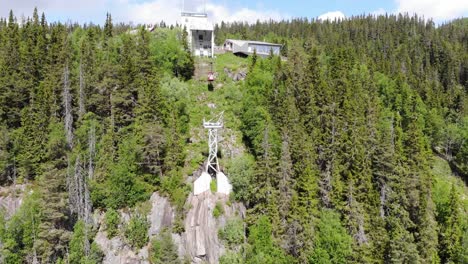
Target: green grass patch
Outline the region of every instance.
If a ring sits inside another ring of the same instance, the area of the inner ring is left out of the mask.
[[[216,179],[213,179],[210,183],[210,188],[211,192],[216,193],[217,191],[217,183]]]
[[[447,161],[439,157],[435,156],[433,159],[432,168],[432,174],[434,175],[433,182],[433,196],[436,206],[444,206],[448,202],[451,189],[454,185],[456,190],[460,195],[460,199],[463,206],[465,212],[468,212],[468,189],[462,179],[454,175],[453,174]]]
[[[114,237],[118,234],[118,226],[120,223],[120,215],[117,211],[113,209],[110,209],[106,212],[104,220],[105,222],[107,234],[109,239],[113,238]]]
[[[213,215],[215,218],[219,218],[220,216],[224,214],[224,209],[222,203],[218,201],[219,202],[216,202],[215,208],[213,210]]]
[[[224,67],[228,68],[234,71],[235,71],[241,68],[246,68],[248,65],[248,59],[239,57],[234,55],[231,53],[227,53],[223,54],[217,55],[214,66],[217,72],[224,72]]]

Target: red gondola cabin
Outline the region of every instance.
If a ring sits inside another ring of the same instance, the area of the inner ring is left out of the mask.
[[[213,82],[215,78],[213,73],[211,72],[209,73],[208,74],[208,80],[209,82]]]

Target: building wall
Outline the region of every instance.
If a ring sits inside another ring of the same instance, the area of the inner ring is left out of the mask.
[[[214,53],[214,28],[212,24],[208,20],[207,16],[202,14],[195,14],[192,16],[186,16],[182,13],[181,22],[182,28],[186,28],[188,35],[188,43],[194,56],[207,56],[211,57]],[[202,39],[200,39],[200,35],[202,35]]]
[[[255,49],[257,53],[258,54],[264,56],[270,55],[270,51],[273,51],[274,56],[275,55],[280,56],[281,50],[281,46],[277,45],[273,45],[266,43],[251,43],[247,41],[239,41],[237,42],[226,40],[223,46],[223,50],[232,52],[236,54],[240,54],[241,53],[248,56],[248,55],[253,53]]]
[[[207,56],[211,57],[212,56],[213,48],[213,33],[212,31],[204,30],[192,30],[191,33],[191,44],[193,55],[198,56]]]
[[[248,52],[251,53],[253,53],[255,49],[258,55],[259,54],[270,54],[271,50],[272,50],[274,55],[280,55],[280,47],[278,46],[265,45],[257,44],[249,44],[248,48]]]

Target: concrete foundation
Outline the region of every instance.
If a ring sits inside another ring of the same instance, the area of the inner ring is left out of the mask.
[[[223,172],[218,172],[216,176],[217,182],[217,192],[220,193],[227,195],[229,195],[232,189],[232,185],[230,184],[228,179]]]
[[[203,172],[199,178],[194,182],[194,195],[198,195],[205,192],[206,191],[210,190],[211,177],[207,172]]]

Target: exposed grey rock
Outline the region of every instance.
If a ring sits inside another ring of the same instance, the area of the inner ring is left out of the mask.
[[[229,206],[227,204],[229,197],[220,193],[214,194],[208,191],[197,196],[192,194],[188,197],[185,208],[189,208],[184,221],[185,232],[181,234],[172,234],[173,241],[177,248],[180,260],[189,258],[192,263],[218,263],[220,258],[226,251],[224,246],[218,238],[218,230],[225,226],[227,219],[238,216],[245,219],[245,207],[241,204],[235,203]],[[148,249],[149,244],[140,250],[136,251],[129,246],[122,237],[117,236],[109,240],[104,223],[104,212],[95,212],[93,217],[96,222],[100,224],[95,240],[105,255],[103,263],[121,263],[134,264],[138,263],[145,264],[149,263],[148,259],[149,253]],[[158,235],[162,228],[172,226],[175,218],[175,210],[171,205],[168,199],[155,192],[151,197],[151,213],[147,216],[150,223],[148,234],[150,238]],[[213,215],[213,210],[218,202],[223,204],[224,214],[216,218]],[[131,215],[126,212],[120,211],[122,223],[121,230],[125,223],[129,221]]]
[[[207,106],[212,109],[216,109],[216,105],[213,103],[208,103]]]
[[[171,227],[174,220],[174,210],[166,197],[161,197],[156,191],[151,197],[150,201],[152,205],[151,211],[149,216],[148,214],[148,220],[150,223],[150,228],[148,231],[148,236],[151,237],[156,235],[160,232],[162,228],[167,227]]]
[[[16,184],[18,185],[13,185],[5,187],[0,187],[0,211],[4,211],[4,215],[6,219],[8,219],[15,214],[21,205],[23,201],[26,188],[26,184]]]
[[[198,195],[190,195],[187,202],[190,207],[185,220],[185,232],[183,235],[185,243],[186,254],[190,256],[192,263],[199,263],[203,261],[210,263],[219,263],[219,257],[223,255],[225,251],[224,245],[218,240],[218,230],[224,227],[227,219],[238,215],[244,218],[245,214],[245,209],[243,205],[239,204],[234,204],[230,206],[226,206],[229,196],[218,193],[214,194],[209,191]],[[217,202],[221,203],[224,208],[224,214],[217,219],[212,214]]]
[[[244,70],[240,70],[237,72],[233,72],[229,69],[228,68],[224,68],[224,71],[226,75],[229,79],[231,79],[236,82],[239,81],[245,80],[246,76],[247,76],[247,72]]]
[[[107,264],[121,263],[124,264],[149,264],[148,257],[148,247],[146,246],[141,249],[137,252],[134,251],[120,236],[116,236],[110,239],[108,238],[107,233],[104,229],[104,225],[101,225],[97,234],[95,238],[95,241],[99,246],[104,254],[104,258],[102,263]],[[97,219],[103,220],[103,214]],[[122,218],[123,213],[121,213]]]
[[[185,258],[186,254],[185,243],[184,237],[179,234],[172,234],[172,238],[174,243],[175,244],[178,251],[178,255],[180,259],[181,259]]]

